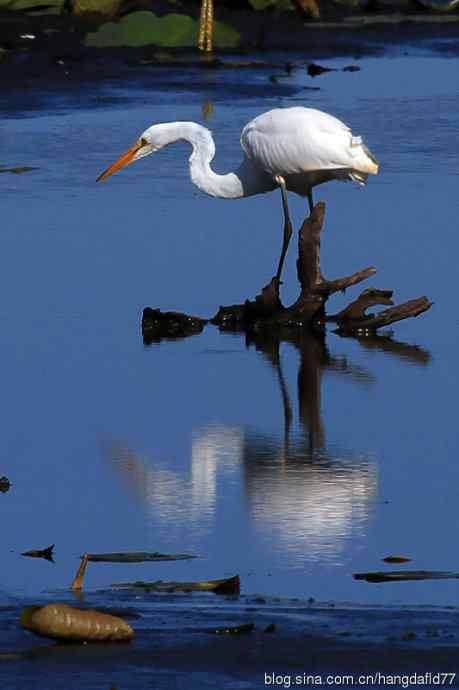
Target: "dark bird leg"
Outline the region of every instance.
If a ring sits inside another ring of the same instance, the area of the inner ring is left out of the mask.
[[[309,189],[308,194],[308,201],[310,213],[311,214],[314,208],[314,206],[312,194],[312,189]]]
[[[292,226],[289,212],[286,186],[285,179],[281,176],[276,176],[275,180],[280,187],[282,196],[282,201],[284,216],[283,242],[276,278],[277,282],[279,285],[284,262],[287,251],[292,233]]]

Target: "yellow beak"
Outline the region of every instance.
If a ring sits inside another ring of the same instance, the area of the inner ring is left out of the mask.
[[[138,141],[123,154],[110,166],[103,172],[99,176],[96,181],[98,182],[104,180],[115,173],[133,162],[135,158],[137,152],[142,148],[142,144]]]

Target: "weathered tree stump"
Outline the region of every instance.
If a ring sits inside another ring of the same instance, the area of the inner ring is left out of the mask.
[[[380,328],[404,319],[417,316],[430,308],[432,304],[425,296],[410,300],[394,307],[392,300],[393,291],[373,288],[365,290],[343,310],[333,315],[327,315],[325,309],[327,300],[333,295],[367,279],[376,273],[375,267],[368,267],[347,276],[331,280],[324,277],[321,267],[320,250],[325,214],[325,203],[319,202],[314,208],[310,216],[305,219],[299,232],[297,274],[301,290],[297,300],[286,308],[280,300],[278,280],[274,277],[253,300],[247,300],[242,304],[220,307],[217,313],[210,321],[222,330],[250,332],[287,332],[301,329],[324,330],[326,322],[335,322],[339,334],[359,336],[374,333]],[[208,320],[175,312],[165,312],[147,307],[143,312],[142,331],[145,345],[165,339],[183,338],[201,332]],[[366,312],[369,308],[377,305],[390,306],[376,314]]]
[[[376,269],[371,266],[346,277],[330,280],[324,277],[321,270],[320,246],[325,214],[325,203],[319,202],[309,217],[305,219],[299,233],[297,273],[301,289],[300,295],[290,307],[283,307],[279,297],[279,285],[274,277],[253,302],[248,300],[244,304],[222,307],[210,321],[225,330],[243,330],[258,331],[263,329],[322,328],[327,320],[337,322],[339,332],[350,334],[354,333],[373,332],[382,327],[403,319],[416,316],[429,309],[432,303],[425,297],[415,299],[382,311],[378,314],[367,314],[365,310],[374,305],[393,305],[391,290],[367,289],[345,309],[331,317],[325,314],[325,305],[331,295],[363,281],[376,273]]]

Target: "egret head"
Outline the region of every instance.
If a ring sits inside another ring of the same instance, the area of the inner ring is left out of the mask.
[[[97,181],[102,181],[128,165],[162,148],[167,143],[162,141],[160,125],[154,125],[145,131],[133,145],[125,152],[111,165],[98,176]]]

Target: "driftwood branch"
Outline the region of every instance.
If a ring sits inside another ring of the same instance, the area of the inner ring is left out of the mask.
[[[328,298],[336,292],[342,291],[367,279],[376,273],[375,267],[368,267],[345,277],[330,280],[325,278],[322,272],[320,255],[321,239],[325,217],[325,203],[319,202],[314,208],[310,216],[304,221],[299,233],[298,248],[297,273],[301,291],[296,301],[290,307],[283,307],[279,297],[279,285],[274,277],[253,301],[246,300],[245,304],[222,307],[211,321],[223,329],[235,329],[257,331],[276,328],[287,329],[310,327],[314,328],[322,327],[325,321],[335,321],[338,325],[338,331],[346,334],[368,332],[373,332],[377,329],[403,319],[416,316],[430,308],[431,302],[425,297],[412,300],[398,306],[393,306],[391,290],[367,289],[345,309],[333,316],[326,316],[325,307]],[[390,308],[375,314],[367,314],[365,310],[374,305],[392,305]]]
[[[433,304],[426,296],[410,300],[404,303],[382,311],[376,314],[368,315],[363,314],[361,318],[357,320],[353,319],[342,321],[338,321],[339,326],[338,331],[354,333],[357,331],[374,331],[377,329],[405,319],[418,316],[428,310]]]
[[[373,333],[378,329],[407,318],[414,317],[428,310],[433,305],[425,296],[394,306],[392,299],[393,291],[372,288],[364,290],[361,295],[340,312],[334,315],[327,315],[325,309],[327,301],[331,295],[362,282],[376,273],[375,267],[367,267],[342,278],[326,279],[322,273],[320,250],[325,217],[325,203],[319,202],[314,208],[310,216],[305,219],[299,232],[298,245],[297,275],[300,286],[300,294],[295,302],[287,307],[282,304],[279,294],[279,281],[275,276],[253,300],[247,300],[242,304],[221,307],[211,321],[222,330],[241,331],[248,333],[282,332],[283,334],[300,329],[323,330],[327,321],[337,322],[337,330],[340,334],[360,336]],[[141,327],[145,344],[157,342],[163,338],[181,338],[201,332],[207,321],[198,317],[172,312],[163,313],[158,309],[145,308]],[[390,307],[375,314],[367,314],[367,309],[377,305]]]

